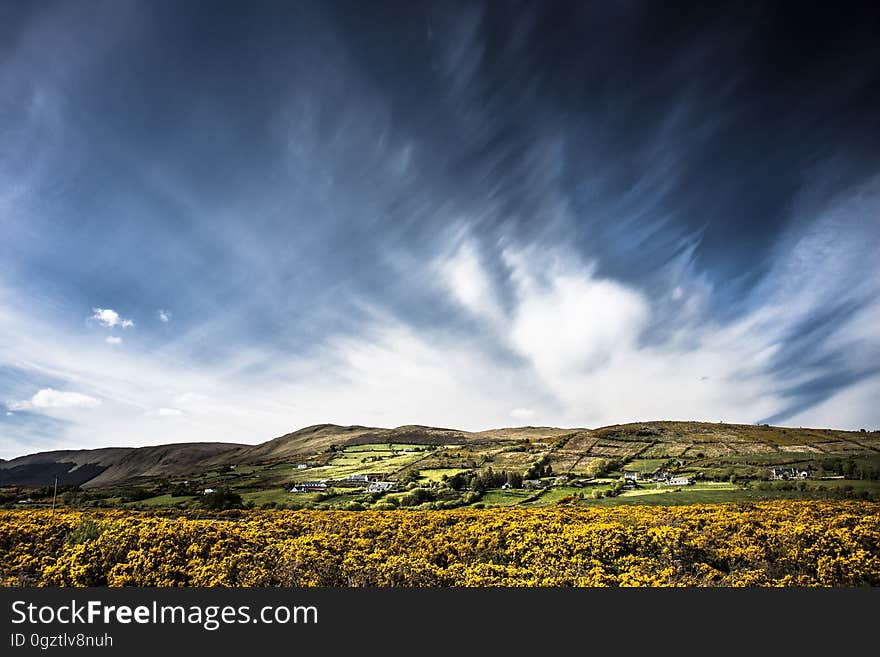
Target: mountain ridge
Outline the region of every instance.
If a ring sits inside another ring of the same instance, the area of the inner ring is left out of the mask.
[[[257,444],[214,442],[189,442],[140,447],[110,447],[74,450],[56,450],[29,454],[0,462],[0,485],[50,485],[58,476],[60,484],[96,488],[140,481],[153,477],[187,474],[210,469],[244,465],[262,465],[302,459],[348,446],[388,443],[446,446],[453,445],[483,445],[491,448],[509,446],[532,440],[546,443],[561,453],[571,452],[572,460],[604,441],[628,440],[662,444],[670,440],[704,449],[733,450],[745,444],[758,451],[788,451],[797,450],[833,454],[863,451],[880,453],[880,432],[662,420],[611,425],[594,429],[523,426],[491,429],[476,432],[411,424],[390,428],[325,423],[307,426]]]

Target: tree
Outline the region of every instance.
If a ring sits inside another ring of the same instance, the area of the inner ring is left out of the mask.
[[[587,466],[587,474],[593,478],[600,477],[608,471],[610,467],[610,461],[605,458],[596,458],[589,462]]]
[[[237,508],[244,508],[243,500],[239,494],[233,491],[225,489],[222,489],[203,495],[200,502],[206,508],[212,510],[221,510]]]
[[[524,478],[527,479],[537,479],[543,476],[549,476],[552,472],[552,468],[549,464],[549,456],[545,455],[532,464],[526,472]]]

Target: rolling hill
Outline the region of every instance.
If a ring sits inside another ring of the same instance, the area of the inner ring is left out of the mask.
[[[182,443],[168,445],[133,448],[104,448],[100,449],[44,452],[16,458],[0,463],[0,485],[19,485],[42,486],[53,484],[56,475],[60,485],[105,486],[157,476],[188,473],[202,468],[204,464],[224,453],[237,451],[246,446],[227,443]]]
[[[654,461],[675,460],[681,463],[738,463],[762,465],[829,456],[880,456],[880,433],[696,422],[657,421],[609,426],[596,429],[570,429],[546,427],[512,427],[476,432],[411,425],[391,429],[327,424],[309,426],[256,445],[228,443],[184,443],[135,448],[114,448],[43,452],[0,462],[0,485],[50,486],[57,475],[60,484],[96,488],[128,484],[240,466],[272,466],[276,464],[300,462],[327,469],[338,453],[359,446],[388,444],[444,447],[408,460],[395,474],[404,475],[410,469],[477,468],[489,462],[497,470],[524,470],[536,460],[545,459],[557,473],[580,473],[595,458]]]

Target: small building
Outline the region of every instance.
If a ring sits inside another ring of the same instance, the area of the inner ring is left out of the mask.
[[[364,484],[369,483],[368,475],[364,474],[352,474],[347,476],[347,481],[350,483],[362,483]]]
[[[788,478],[788,474],[784,468],[777,468],[775,467],[770,469],[770,475],[771,479],[778,480],[783,480]]]
[[[309,465],[304,463],[300,463],[296,465],[296,469],[298,470],[302,470],[310,468],[309,467]]]
[[[504,482],[506,483],[502,484],[501,489],[506,490],[512,488],[510,482]]]
[[[211,488],[206,488],[203,490],[203,494],[205,495],[210,494],[216,492],[215,489]]]
[[[666,485],[675,486],[689,485],[692,483],[688,477],[682,476],[672,476],[666,481]]]
[[[307,481],[294,484],[290,491],[294,493],[305,492],[318,492],[327,490],[328,487],[326,481]]]
[[[778,467],[770,468],[770,478],[776,480],[803,479],[809,478],[810,474],[809,470],[799,470],[793,467],[786,468]]]
[[[393,489],[395,485],[395,482],[385,481],[374,481],[369,484],[368,488],[368,492],[386,492]]]
[[[625,484],[630,482],[635,483],[638,481],[638,472],[632,471],[624,471],[623,475]]]

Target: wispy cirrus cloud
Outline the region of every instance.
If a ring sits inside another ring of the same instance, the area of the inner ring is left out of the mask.
[[[661,4],[585,5],[564,14],[536,7],[524,13],[478,3],[466,11],[355,12],[311,2],[246,17],[255,40],[241,40],[238,9],[212,13],[212,37],[199,33],[204,7],[130,2],[90,10],[64,3],[38,10],[22,3],[0,10],[17,19],[0,64],[0,264],[0,397],[31,407],[3,418],[0,430],[8,455],[41,448],[209,439],[255,442],[313,421],[370,424],[434,423],[476,429],[511,423],[586,425],[655,418],[790,422],[852,428],[877,422],[878,305],[876,156],[880,144],[874,108],[880,65],[867,56],[870,30],[828,30],[846,44],[831,66],[820,57],[824,30],[811,31],[809,44],[735,4],[697,10],[692,18],[702,28],[673,40],[641,38],[646,24],[658,35],[681,27]],[[85,423],[83,406],[34,406],[33,396],[46,389],[98,398]]]

